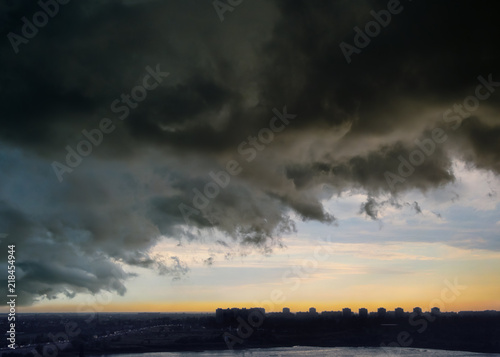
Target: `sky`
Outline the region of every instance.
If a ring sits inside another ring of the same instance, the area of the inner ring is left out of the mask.
[[[500,309],[500,56],[498,20],[493,1],[257,0],[170,0],[0,1],[0,108],[0,264],[7,270],[8,246],[15,244],[17,305],[20,312],[149,311],[212,312],[217,308],[261,306],[268,311],[304,311],[313,306],[322,311],[379,307],[429,310],[436,305],[443,311]],[[0,288],[7,294],[7,274],[0,276]]]

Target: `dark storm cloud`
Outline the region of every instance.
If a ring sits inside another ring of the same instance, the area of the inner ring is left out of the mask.
[[[413,208],[417,214],[421,214],[422,211],[419,205],[416,201],[412,203],[407,202],[401,203],[394,197],[392,197],[388,200],[378,201],[373,197],[368,197],[366,202],[361,203],[359,213],[364,214],[369,217],[373,220],[379,220],[379,210],[385,206],[391,206],[400,209],[404,206],[409,206]]]
[[[418,202],[415,201],[412,206],[413,206],[414,210],[415,208],[416,213],[421,214],[422,212],[421,208],[418,203]]]
[[[360,211],[360,213],[364,213],[368,216],[373,220],[377,220],[378,218],[378,208],[379,204],[372,198],[374,197],[369,197],[367,202],[361,204]]]
[[[499,175],[500,171],[500,124],[486,123],[482,122],[478,117],[472,117],[462,122],[462,128],[457,135],[456,141],[457,145],[463,144],[468,150],[461,151],[462,158],[472,163],[478,167],[492,170]]]
[[[377,196],[413,189],[426,190],[454,181],[452,162],[457,157],[472,165],[500,173],[499,143],[498,92],[480,103],[480,108],[454,131],[443,120],[443,112],[473,93],[480,75],[500,81],[497,15],[491,10],[495,2],[401,1],[404,10],[348,64],[339,46],[341,42],[353,43],[355,25],[362,28],[372,18],[369,11],[387,9],[387,1],[306,1],[290,0],[245,2],[220,21],[210,1],[91,1],[61,5],[59,13],[15,54],[6,36],[12,32],[22,34],[22,16],[29,18],[40,8],[34,1],[0,2],[2,18],[0,53],[1,142],[0,232],[7,232],[25,249],[19,259],[28,303],[40,296],[49,297],[104,290],[124,293],[128,265],[153,269],[177,279],[189,270],[175,255],[164,261],[150,252],[162,237],[195,239],[206,230],[216,230],[233,238],[237,244],[252,245],[267,251],[280,244],[280,236],[295,231],[294,218],[335,224],[335,212],[327,212],[323,206],[324,184],[331,188],[329,196],[339,195],[347,189],[363,189],[368,197],[360,211],[377,220],[377,208],[387,204],[402,208],[397,198],[382,202]],[[66,144],[74,148],[82,138],[81,130],[97,128],[102,117],[109,117],[117,128],[59,184],[50,164],[55,160],[64,163]],[[399,157],[407,159],[415,148],[415,139],[427,139],[437,125],[450,137],[392,191],[383,173],[398,171]],[[212,180],[208,173],[224,170],[228,160],[237,160],[243,168],[208,206],[186,220],[178,208],[182,203],[193,206],[194,189],[202,190]],[[112,103],[142,83],[148,65],[171,74],[121,121],[111,107]],[[275,107],[280,111],[284,106],[297,117],[250,161],[237,148],[268,126]],[[418,204],[414,203],[415,214],[422,213]]]

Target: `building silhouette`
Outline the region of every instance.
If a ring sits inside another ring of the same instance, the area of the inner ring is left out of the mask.
[[[241,319],[247,320],[251,317],[256,315],[264,317],[265,315],[265,309],[256,307],[257,308],[248,308],[250,309],[244,308],[241,309],[239,308],[224,309],[218,308],[216,310],[216,323],[221,324],[231,323],[237,320],[238,317],[243,318]]]
[[[349,308],[343,308],[342,313],[343,318],[350,318],[352,314],[351,309]]]
[[[437,307],[433,307],[431,310],[431,314],[436,315],[440,315],[441,313],[440,309]]]
[[[359,311],[359,317],[362,318],[367,318],[368,316],[368,310],[365,308],[360,308]]]
[[[380,307],[379,309],[378,307],[377,314],[379,318],[383,318],[386,317],[386,313],[387,313],[386,309],[382,307]]]
[[[395,309],[394,313],[396,318],[400,318],[404,316],[404,310],[400,307],[399,307]]]

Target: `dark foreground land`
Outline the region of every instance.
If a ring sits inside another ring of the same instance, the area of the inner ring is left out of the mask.
[[[124,314],[22,314],[16,317],[16,350],[8,349],[7,333],[1,344],[1,357],[30,356],[53,357],[67,355],[88,355],[118,353],[163,351],[195,351],[296,346],[343,347],[366,347],[395,346],[496,353],[500,352],[500,312],[456,313],[435,315],[408,313],[401,316],[376,317],[342,316],[338,314],[272,314],[260,315],[237,312],[218,320],[213,314],[166,314],[160,313]],[[3,316],[0,326],[4,332],[8,331],[7,318]]]

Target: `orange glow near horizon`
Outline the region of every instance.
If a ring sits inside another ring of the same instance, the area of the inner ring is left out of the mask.
[[[378,303],[356,304],[348,302],[337,302],[333,303],[317,302],[290,302],[286,304],[277,304],[272,306],[268,303],[256,304],[251,302],[245,303],[236,303],[217,301],[219,302],[167,303],[119,303],[108,306],[96,306],[84,304],[80,305],[69,304],[37,305],[27,307],[19,306],[18,313],[59,313],[63,312],[70,313],[80,312],[81,313],[104,312],[165,312],[180,313],[184,312],[189,313],[213,313],[218,308],[238,308],[261,307],[265,308],[266,312],[281,312],[284,306],[290,308],[292,312],[308,311],[310,307],[316,308],[319,313],[323,311],[339,311],[346,307],[350,308],[353,312],[357,312],[359,308],[367,308],[369,312],[377,311],[378,307],[383,307],[392,312],[395,308],[400,307],[407,311],[412,311],[414,307],[421,307],[423,311],[430,311],[431,305],[419,302],[407,302],[399,304],[389,303]],[[448,304],[449,308],[441,308],[442,312],[456,311],[471,311],[500,310],[500,302],[496,301],[488,301],[490,302],[479,303],[469,302],[458,304]],[[8,312],[3,308],[2,313]]]

